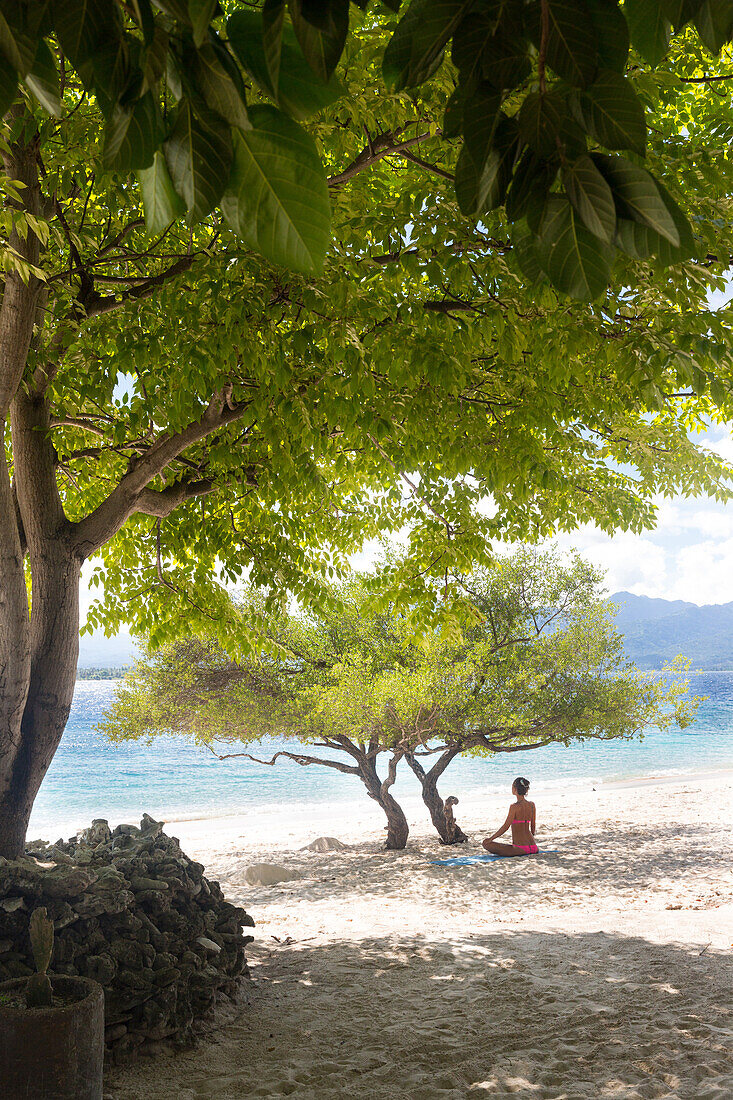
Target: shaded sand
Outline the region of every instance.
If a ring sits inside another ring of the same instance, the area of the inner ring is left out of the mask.
[[[256,919],[256,940],[249,950],[254,981],[241,1004],[222,1010],[217,1024],[193,1051],[147,1059],[110,1075],[105,1094],[113,1100],[191,1100],[289,1096],[317,1100],[340,1097],[424,1100],[517,1096],[542,1100],[596,1100],[600,1098],[676,1098],[729,1100],[733,1095],[733,886],[730,834],[733,787],[729,778],[535,796],[538,804],[538,841],[559,853],[456,868],[432,866],[429,861],[447,854],[424,826],[424,811],[407,814],[417,825],[404,854],[380,851],[381,820],[357,807],[358,817],[340,824],[329,810],[310,825],[290,819],[273,837],[273,820],[175,823],[167,828]],[[454,852],[478,851],[481,837],[498,826],[509,800],[492,798],[482,806],[461,800],[459,821],[473,839]],[[252,887],[245,882],[247,866],[267,862],[281,864],[302,877],[270,887]],[[298,850],[323,833],[340,838],[349,849],[326,852]]]

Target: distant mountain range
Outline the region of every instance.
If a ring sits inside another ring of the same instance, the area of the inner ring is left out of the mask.
[[[733,670],[733,603],[700,606],[682,601],[670,601],[634,595],[623,591],[612,595],[609,601],[620,606],[616,621],[619,631],[625,635],[625,647],[629,658],[642,669],[659,668],[679,653],[692,661],[692,668],[710,670]]]

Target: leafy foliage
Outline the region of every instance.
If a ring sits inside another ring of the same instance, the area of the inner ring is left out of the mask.
[[[612,151],[646,157],[648,103],[635,59],[628,65],[630,43],[640,58],[657,67],[675,46],[686,60],[697,55],[699,42],[714,56],[733,38],[733,11],[728,0],[697,0],[681,5],[662,0],[516,0],[410,0],[383,51],[382,71],[389,90],[432,97],[425,88],[450,54],[454,91],[444,113],[444,135],[463,139],[455,170],[456,193],[463,214],[475,220],[505,206],[526,275],[582,300],[599,297],[610,282],[615,252],[645,253],[668,265],[693,255],[690,227],[683,213],[668,206],[666,190],[652,172]],[[204,1],[94,0],[81,4],[2,0],[0,14],[0,105],[10,106],[20,80],[52,116],[61,113],[61,87],[53,48],[54,38],[105,116],[105,166],[120,173],[139,171],[148,227],[154,232],[185,208],[189,222],[198,222],[222,202],[228,222],[250,247],[292,270],[321,273],[329,240],[324,168],[299,122],[336,101],[346,90],[334,75],[355,30],[382,31],[386,12],[377,7],[365,17],[368,0],[360,0],[354,22],[349,0],[265,0],[261,7]],[[589,155],[600,161],[607,186],[590,185]],[[272,102],[269,112],[250,108],[262,95]],[[292,192],[295,177],[300,195],[283,201],[282,187]],[[271,155],[249,158],[248,149],[271,148]],[[289,133],[287,153],[274,142]],[[634,201],[630,203],[628,178],[633,169]],[[256,173],[259,202],[249,194]],[[383,8],[394,12],[401,4],[384,0]],[[579,176],[587,180],[579,200]]]

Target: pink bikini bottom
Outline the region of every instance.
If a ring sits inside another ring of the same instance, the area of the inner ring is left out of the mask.
[[[523,845],[519,844],[514,846],[518,848],[526,855],[534,854],[538,854],[538,848],[536,844],[530,845]]]

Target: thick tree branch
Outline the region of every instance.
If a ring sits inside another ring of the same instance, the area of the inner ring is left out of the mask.
[[[128,472],[105,500],[83,520],[75,525],[75,540],[78,552],[84,557],[89,556],[112,537],[134,512],[149,510],[149,514],[160,516],[169,514],[175,504],[169,504],[178,493],[186,500],[189,482],[183,482],[156,493],[145,493],[151,481],[190,446],[223,427],[243,418],[249,408],[246,403],[239,405],[233,403],[231,386],[226,386],[213,397],[202,416],[180,432],[161,436],[140,458],[135,459]],[[188,495],[198,495],[209,490],[206,484],[198,482],[198,489]]]
[[[151,276],[118,296],[92,296],[88,302],[84,302],[86,316],[89,318],[108,313],[131,302],[140,301],[149,297],[161,286],[190,269],[196,258],[195,253],[187,256],[182,257],[164,271],[155,276]]]

